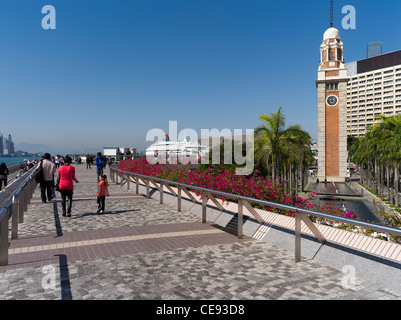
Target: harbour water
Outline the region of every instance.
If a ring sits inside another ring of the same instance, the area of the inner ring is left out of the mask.
[[[0,157],[0,163],[4,162],[7,166],[8,166],[19,163],[23,162],[25,160],[31,160],[31,161],[36,159],[35,157],[31,157],[25,156],[26,157],[22,156],[24,157]]]

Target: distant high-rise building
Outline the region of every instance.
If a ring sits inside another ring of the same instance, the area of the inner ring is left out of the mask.
[[[366,53],[366,58],[369,58],[383,54],[382,53],[382,42],[370,42],[369,44],[368,42]]]
[[[13,155],[15,151],[14,148],[14,144],[12,140],[11,134],[9,134],[8,137],[8,153],[11,155]]]
[[[9,147],[9,142],[7,138],[4,138],[4,144],[3,153],[4,155],[8,155],[9,154],[9,150],[8,145]]]
[[[4,141],[2,133],[0,131],[0,155],[4,154],[3,148],[4,150],[4,145],[3,141]]]
[[[15,152],[14,148],[14,144],[12,140],[11,134],[10,134],[7,136],[9,137],[4,139],[3,154],[6,155],[13,155]]]
[[[15,152],[14,146],[14,142],[12,140],[11,135],[9,135],[10,145],[10,154],[14,154]]]

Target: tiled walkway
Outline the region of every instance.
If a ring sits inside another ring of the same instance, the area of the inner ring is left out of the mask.
[[[111,195],[106,201],[106,213],[97,215],[95,169],[87,169],[82,165],[76,167],[80,183],[75,185],[72,218],[62,217],[59,194],[51,203],[42,204],[38,188],[19,228],[19,239],[11,241],[9,252],[9,266],[0,268],[0,299],[104,299],[109,300],[132,299],[159,299],[170,300],[193,299],[255,299],[401,299],[398,295],[368,280],[357,278],[351,287],[344,287],[344,274],[339,270],[313,260],[306,259],[299,263],[294,263],[294,254],[271,244],[248,238],[240,240],[235,236],[210,223],[202,224],[198,216],[189,212],[177,212],[174,207],[159,204],[156,200],[143,197],[117,185],[111,184],[110,191]]]

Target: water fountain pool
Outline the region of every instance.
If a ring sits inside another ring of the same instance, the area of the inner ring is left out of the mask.
[[[326,183],[322,182],[316,184],[316,191],[315,204],[320,207],[324,205],[329,205],[336,209],[339,208],[346,212],[354,212],[359,218],[364,219],[370,222],[380,222],[380,220],[375,213],[377,209],[374,205],[367,200],[363,198],[361,194],[356,193],[347,183],[329,182]]]

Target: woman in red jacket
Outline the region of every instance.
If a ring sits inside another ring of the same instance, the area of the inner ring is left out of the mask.
[[[72,159],[68,156],[64,158],[64,165],[59,168],[58,175],[60,178],[59,186],[62,199],[62,206],[63,216],[66,216],[68,213],[68,217],[71,217],[72,198],[73,192],[73,180],[77,183],[79,182],[75,176],[75,167],[71,166]],[[66,201],[68,197],[68,207],[66,212]]]

